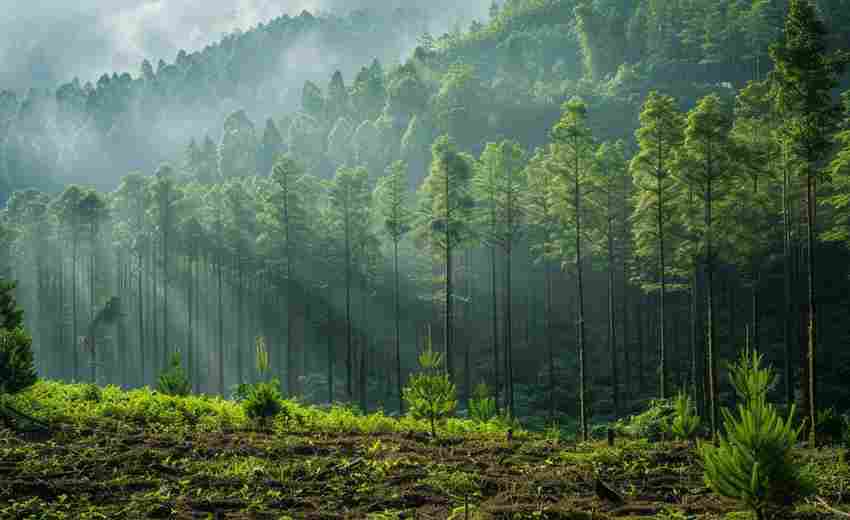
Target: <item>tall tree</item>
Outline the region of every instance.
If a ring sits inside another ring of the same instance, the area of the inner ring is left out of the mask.
[[[605,258],[607,275],[608,309],[608,344],[610,360],[610,372],[612,396],[615,417],[620,415],[619,370],[619,354],[617,350],[617,322],[615,312],[615,273],[617,266],[617,243],[621,238],[621,220],[627,217],[622,211],[622,192],[625,187],[624,178],[628,176],[628,165],[624,144],[620,141],[614,143],[604,142],[595,150],[594,165],[590,172],[588,198],[590,214],[588,226],[591,244],[599,255]]]
[[[469,219],[473,201],[470,192],[470,182],[474,159],[466,154],[457,151],[453,142],[446,134],[436,140],[432,147],[432,159],[430,172],[422,184],[421,190],[426,210],[420,223],[420,229],[428,238],[435,256],[441,256],[445,275],[444,290],[445,305],[444,322],[444,347],[447,371],[450,379],[454,379],[453,335],[453,301],[454,297],[453,274],[453,252],[469,234]]]
[[[378,181],[375,192],[374,199],[383,221],[384,232],[388,235],[393,244],[393,268],[395,331],[394,339],[395,344],[397,396],[399,400],[400,412],[404,414],[404,405],[402,393],[401,357],[400,340],[400,305],[399,282],[399,243],[405,234],[410,230],[411,220],[411,215],[407,205],[406,195],[407,189],[407,165],[401,161],[396,161],[388,169],[387,174]]]
[[[353,368],[353,338],[351,304],[352,281],[354,264],[354,251],[357,245],[357,237],[364,235],[361,228],[368,225],[368,218],[371,196],[368,184],[368,171],[361,167],[353,168],[343,167],[338,169],[334,178],[330,185],[329,194],[330,207],[335,227],[341,228],[344,237],[345,261],[345,286],[346,342],[347,349],[346,360],[346,391],[349,399],[353,398],[352,372]]]
[[[305,172],[302,166],[290,156],[286,155],[278,158],[274,166],[272,177],[278,189],[270,193],[268,201],[271,205],[273,229],[280,241],[285,265],[282,273],[286,286],[286,314],[287,334],[286,338],[287,380],[288,391],[291,396],[294,389],[294,360],[293,351],[294,311],[296,296],[295,270],[296,252],[295,246],[305,237],[305,220],[303,195],[299,187]]]
[[[563,253],[572,250],[574,257],[573,267],[576,274],[577,308],[577,339],[579,363],[579,416],[582,438],[586,441],[589,435],[588,420],[586,357],[586,332],[584,298],[584,259],[582,246],[584,241],[583,221],[585,210],[583,203],[589,189],[588,180],[593,164],[593,138],[587,123],[587,105],[579,99],[574,98],[562,105],[562,115],[552,130],[552,156],[548,165],[557,174],[557,189],[556,206],[564,230],[562,238],[564,242],[562,248]]]
[[[695,108],[688,113],[684,135],[683,160],[679,166],[681,178],[695,193],[701,195],[704,217],[698,233],[702,239],[702,254],[705,264],[706,282],[706,308],[707,318],[705,334],[708,376],[709,414],[712,433],[716,433],[719,426],[717,376],[716,330],[714,306],[714,274],[716,253],[714,247],[714,221],[713,210],[718,201],[724,197],[725,184],[733,173],[730,133],[732,126],[731,113],[716,94],[712,94],[701,99]]]
[[[670,224],[672,208],[671,199],[674,182],[671,176],[671,167],[675,151],[683,139],[683,117],[677,109],[673,98],[653,91],[644,103],[640,116],[640,126],[636,132],[639,150],[630,163],[630,168],[636,190],[635,232],[636,255],[645,258],[656,256],[657,263],[658,315],[659,391],[660,398],[667,398],[668,369],[665,320],[665,294],[667,290],[667,264],[664,257],[669,253],[669,245],[665,241],[665,232]]]
[[[73,352],[71,376],[74,381],[79,377],[80,364],[79,357],[79,346],[78,327],[79,322],[78,311],[78,273],[79,247],[85,230],[80,211],[80,204],[85,195],[85,190],[78,185],[71,185],[66,188],[53,203],[53,209],[66,233],[65,237],[71,244],[71,256],[72,262],[71,277],[72,339],[71,344]]]
[[[159,235],[160,257],[162,272],[163,294],[162,310],[163,346],[162,358],[160,362],[162,367],[167,367],[170,355],[168,316],[170,312],[168,298],[170,279],[170,262],[169,253],[172,248],[172,242],[177,222],[175,211],[176,204],[182,195],[180,191],[176,189],[173,169],[167,165],[163,165],[156,172],[151,186],[154,204],[151,209],[155,212],[156,229]]]
[[[489,231],[489,240],[503,250],[505,261],[505,320],[504,324],[506,407],[511,417],[515,417],[513,374],[512,265],[513,249],[521,237],[522,227],[525,222],[524,215],[523,197],[526,187],[526,179],[523,169],[524,153],[519,144],[511,141],[504,141],[497,143],[488,143],[482,153],[472,183],[481,200],[479,205],[483,210],[485,220],[494,219]]]
[[[776,86],[776,102],[785,123],[782,130],[802,164],[802,172],[806,187],[806,256],[808,291],[807,376],[804,409],[810,438],[814,440],[817,406],[815,360],[817,346],[816,293],[815,233],[816,179],[832,146],[831,138],[841,114],[841,106],[832,99],[832,93],[848,61],[848,55],[843,52],[828,54],[827,49],[827,31],[823,21],[819,19],[814,5],[808,0],[790,0],[781,40],[770,47],[770,55],[775,67],[770,77]]]
[[[554,346],[554,331],[552,325],[552,297],[553,283],[552,262],[557,256],[556,248],[557,216],[552,198],[555,176],[555,172],[546,166],[546,152],[538,148],[530,159],[526,168],[527,184],[524,200],[528,222],[531,227],[529,231],[530,239],[533,232],[539,236],[530,251],[544,266],[544,335],[546,344],[548,371],[548,406],[549,420],[553,422],[556,408],[555,389],[556,382]]]

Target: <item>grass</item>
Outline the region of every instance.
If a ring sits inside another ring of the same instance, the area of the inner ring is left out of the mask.
[[[717,497],[705,488],[699,462],[688,444],[619,439],[615,448],[599,443],[568,443],[555,436],[516,430],[510,443],[501,424],[449,419],[440,431],[440,440],[435,443],[424,433],[430,428],[424,421],[373,414],[365,416],[341,405],[324,410],[287,400],[290,418],[279,417],[270,427],[259,432],[246,418],[240,404],[209,396],[169,397],[144,388],[132,391],[43,381],[15,398],[15,406],[52,425],[51,434],[24,434],[0,428],[0,519],[226,518],[231,519],[394,519],[407,518],[432,519],[706,519],[747,518],[736,503]],[[834,449],[798,450],[800,460],[815,465],[820,496],[841,510],[850,507],[850,469]],[[609,503],[595,495],[594,484],[598,477],[622,493],[624,504]],[[791,516],[796,519],[834,518],[806,503]]]

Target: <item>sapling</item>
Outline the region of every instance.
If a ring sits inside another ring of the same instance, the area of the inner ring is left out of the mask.
[[[176,352],[172,354],[170,367],[159,376],[157,383],[157,390],[164,394],[174,396],[186,396],[190,394],[191,390],[191,384],[181,364],[180,353]]]
[[[430,336],[426,341],[426,348],[419,356],[418,360],[422,372],[416,374],[411,377],[408,385],[403,389],[403,396],[413,417],[420,419],[427,419],[430,424],[432,438],[437,438],[436,423],[451,414],[457,406],[455,385],[449,380],[448,374],[440,369],[442,362],[442,356],[431,348]]]
[[[722,410],[725,434],[719,438],[719,445],[715,447],[709,442],[700,442],[697,448],[705,466],[704,478],[707,485],[716,492],[724,496],[741,500],[755,515],[757,520],[764,520],[771,508],[789,504],[796,498],[811,492],[809,480],[803,474],[801,466],[792,460],[792,450],[803,427],[793,427],[793,405],[787,418],[782,418],[771,403],[767,402],[767,393],[776,379],[772,367],[762,368],[762,357],[758,354],[745,351],[738,362],[730,367],[731,381],[741,401],[738,405],[736,416],[726,409]]]

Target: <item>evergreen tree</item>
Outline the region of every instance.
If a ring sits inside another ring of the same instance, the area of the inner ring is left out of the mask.
[[[659,291],[658,347],[659,357],[659,397],[667,398],[668,371],[665,318],[665,295],[667,291],[667,272],[668,266],[666,262],[670,249],[666,232],[671,224],[674,181],[670,173],[675,151],[683,139],[683,117],[678,111],[672,97],[651,92],[644,104],[640,116],[640,128],[635,132],[640,150],[633,158],[630,165],[634,184],[637,189],[635,196],[635,230],[636,256],[646,258],[657,257],[657,285],[649,286]]]
[[[442,260],[445,278],[444,291],[445,304],[444,323],[444,348],[447,370],[450,380],[454,379],[453,339],[454,317],[453,313],[454,287],[454,268],[453,255],[458,246],[467,238],[469,231],[469,219],[473,201],[469,187],[472,171],[473,159],[466,154],[457,152],[453,141],[444,134],[436,140],[432,147],[432,159],[430,173],[421,186],[421,199],[425,207],[419,226],[419,235],[427,237],[434,255]]]
[[[707,320],[705,333],[708,376],[709,415],[712,433],[716,433],[718,426],[718,407],[716,335],[714,292],[715,251],[714,234],[715,230],[713,210],[718,201],[724,197],[725,183],[734,172],[730,136],[732,125],[731,114],[717,95],[710,95],[701,99],[695,108],[688,113],[684,136],[684,144],[678,169],[682,181],[697,194],[701,196],[704,213],[704,218],[697,232],[701,236],[702,254],[705,264],[706,282],[706,306]]]
[[[410,229],[411,215],[407,206],[406,194],[407,182],[407,165],[401,161],[397,161],[388,168],[387,175],[379,179],[373,198],[383,219],[384,231],[390,238],[393,244],[393,257],[395,333],[396,375],[397,390],[401,413],[404,413],[404,403],[402,391],[400,331],[399,257],[399,243],[403,237]]]
[[[805,391],[804,414],[808,421],[808,431],[811,439],[815,434],[817,406],[815,360],[817,345],[817,328],[815,282],[816,278],[815,247],[816,224],[815,220],[816,192],[816,178],[832,146],[831,136],[835,129],[841,113],[841,106],[832,100],[832,93],[848,61],[848,55],[843,52],[831,54],[827,53],[827,29],[809,0],[790,0],[781,40],[770,47],[770,56],[774,63],[774,70],[770,77],[776,86],[777,109],[785,123],[781,129],[802,164],[802,173],[806,188],[806,260],[808,291],[808,324]]]
[[[525,189],[526,180],[523,169],[523,151],[519,144],[511,141],[503,141],[499,143],[488,143],[482,152],[472,184],[479,198],[479,205],[484,211],[483,219],[491,221],[486,238],[494,245],[499,247],[504,251],[505,263],[505,321],[504,326],[506,407],[511,416],[515,416],[513,380],[513,330],[512,311],[514,302],[512,296],[512,257],[514,248],[519,240],[525,223],[522,199]]]

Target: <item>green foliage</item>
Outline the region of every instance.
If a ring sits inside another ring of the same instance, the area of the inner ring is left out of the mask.
[[[796,498],[812,491],[808,480],[799,464],[792,460],[792,449],[802,429],[793,427],[793,407],[787,418],[780,417],[773,405],[767,402],[767,393],[775,378],[772,368],[761,368],[762,358],[760,354],[744,352],[736,364],[730,367],[733,384],[742,402],[738,406],[736,418],[728,409],[723,409],[725,435],[720,438],[718,447],[702,442],[697,447],[705,466],[705,482],[712,490],[724,496],[741,500],[761,520],[771,508],[790,504]]]
[[[700,417],[697,415],[696,410],[689,395],[684,392],[680,392],[676,397],[674,401],[675,414],[671,423],[671,432],[676,438],[684,440],[691,440],[696,433],[700,423]]]
[[[170,367],[159,376],[157,383],[157,391],[172,396],[185,396],[191,393],[191,384],[186,373],[181,364],[181,357],[179,351],[172,354],[170,362]]]
[[[0,328],[0,395],[17,393],[35,384],[37,377],[33,362],[32,338],[19,326],[13,329]]]
[[[258,422],[263,425],[283,411],[282,396],[280,392],[280,383],[278,379],[273,379],[269,382],[261,382],[251,385],[247,385],[247,390],[242,405],[247,417]]]
[[[619,433],[632,437],[641,438],[645,438],[653,442],[658,441],[671,430],[671,423],[676,412],[674,404],[671,399],[654,399],[650,403],[646,411],[615,422],[615,430]]]
[[[475,388],[472,396],[469,401],[469,413],[470,417],[477,421],[486,422],[497,416],[498,411],[496,405],[495,398],[490,395],[490,391],[485,382],[480,382]]]
[[[432,437],[436,438],[436,422],[450,416],[457,406],[455,385],[449,379],[448,374],[440,370],[442,359],[441,354],[433,351],[429,341],[425,350],[420,354],[418,359],[420,367],[423,371],[412,376],[403,391],[403,396],[413,417],[429,420]]]

